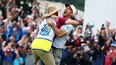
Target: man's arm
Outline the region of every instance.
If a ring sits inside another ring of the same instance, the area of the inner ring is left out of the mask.
[[[55,33],[58,37],[61,37],[67,34],[68,33],[64,30],[66,29],[59,30],[61,29],[58,29],[53,23],[51,26]]]
[[[59,37],[63,36],[67,33],[65,29],[60,30],[60,29],[57,28],[55,24],[54,24],[52,20],[48,20],[50,21],[47,21],[47,25],[48,23],[52,28],[56,35]]]
[[[82,24],[81,20],[80,22],[75,20],[68,19],[65,23],[66,24],[71,24],[75,26],[80,25],[78,24]]]
[[[79,21],[74,20],[65,18],[59,18],[59,19],[58,23],[59,22],[62,24],[71,24],[75,26],[80,25],[78,24],[82,24],[82,21],[81,20]]]

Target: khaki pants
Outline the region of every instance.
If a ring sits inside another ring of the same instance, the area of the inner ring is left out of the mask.
[[[40,60],[41,59],[45,65],[56,65],[55,62],[53,55],[51,50],[47,52],[42,50],[36,49],[38,50],[32,50],[32,52],[34,56],[34,60],[37,65],[38,60]]]

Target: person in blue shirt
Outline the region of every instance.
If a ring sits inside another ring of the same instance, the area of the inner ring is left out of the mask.
[[[20,58],[18,51],[16,54],[16,57],[13,63],[13,65],[23,65],[24,64],[24,60],[21,56]]]
[[[2,51],[1,55],[2,65],[13,65],[13,62],[16,56],[16,55],[15,51],[11,51],[11,48],[7,48],[6,51]]]
[[[17,23],[16,23],[12,26],[10,27],[8,32],[6,33],[8,33],[8,37],[13,36],[11,35],[15,36],[16,40],[16,42],[18,42],[24,34],[24,32],[22,28],[20,26],[18,21]]]

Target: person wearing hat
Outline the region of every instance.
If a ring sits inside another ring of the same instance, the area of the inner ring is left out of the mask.
[[[13,62],[16,56],[16,55],[15,51],[12,51],[11,48],[7,48],[7,49],[2,51],[1,55],[2,65],[13,65]]]
[[[74,52],[74,53],[70,59],[70,62],[69,60],[68,65],[91,65],[86,58],[86,56],[84,52],[83,51],[83,47],[79,46],[75,49],[78,51]]]
[[[40,60],[41,59],[45,65],[56,65],[55,62],[51,49],[53,39],[55,35],[55,34],[51,26],[50,26],[46,23],[48,20],[52,20],[55,25],[56,25],[56,24],[55,20],[50,17],[53,15],[59,16],[58,15],[58,13],[59,9],[52,5],[49,5],[46,10],[46,14],[44,15],[43,16],[43,20],[39,26],[39,29],[37,37],[34,39],[31,45],[33,56],[34,54],[34,59],[35,65],[37,64],[38,60]]]
[[[104,65],[116,65],[115,62],[116,64],[116,44],[113,40],[110,45],[109,49],[106,54],[105,61]]]
[[[112,65],[116,65],[116,42],[112,42],[111,46],[115,48],[112,50],[111,58],[112,60]]]
[[[73,25],[71,24],[66,24],[61,26],[61,28],[56,27],[54,23],[52,21],[48,21],[50,22],[47,22],[52,28],[56,34],[57,35],[54,39],[53,44],[53,54],[55,59],[56,65],[60,65],[60,62],[62,58],[62,50],[64,49],[66,41],[66,39],[73,29]],[[65,5],[66,9],[64,10],[63,17],[69,19],[71,19],[71,17],[76,15],[76,11],[77,11],[74,5],[66,4]],[[77,23],[80,24],[80,22]],[[58,22],[59,24],[59,21]]]

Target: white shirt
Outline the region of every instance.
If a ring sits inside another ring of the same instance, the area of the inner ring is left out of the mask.
[[[39,30],[38,34],[36,38],[42,38],[47,39],[51,41],[53,41],[53,39],[55,35],[55,34],[51,26],[46,23],[48,19],[44,19],[40,25],[39,26]],[[53,21],[56,26],[56,23],[53,19]],[[49,19],[50,19],[50,18],[49,17]]]
[[[65,30],[67,34],[61,37],[55,37],[55,38],[53,42],[53,46],[60,49],[64,49],[66,41],[67,38],[69,34],[70,34],[74,27],[72,26],[74,25],[67,24],[66,25],[62,25],[60,29],[65,29]]]

